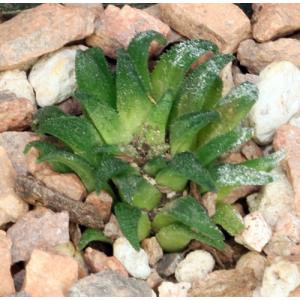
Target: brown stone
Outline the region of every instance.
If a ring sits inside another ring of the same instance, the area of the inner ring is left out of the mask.
[[[148,257],[150,266],[154,266],[163,256],[163,251],[156,238],[155,237],[151,237],[143,240],[141,246],[142,244],[142,247],[145,251]]]
[[[285,150],[285,158],[283,162],[283,166],[285,170],[292,185],[294,192],[294,198],[296,210],[297,215],[300,216],[300,128],[289,124],[285,124],[278,129],[276,133],[273,141],[273,145],[276,151],[281,149]]]
[[[61,110],[67,114],[75,115],[79,115],[82,113],[82,109],[80,104],[79,101],[73,98],[70,98],[66,100],[58,105],[58,106]]]
[[[31,126],[33,115],[37,109],[30,100],[24,98],[20,98],[10,95],[4,94],[0,94],[0,132],[11,130],[23,130]]]
[[[53,297],[57,296],[61,297],[65,295],[69,289],[78,279],[78,265],[76,261],[69,257],[55,254],[38,249],[33,250],[30,260],[26,266],[26,274],[23,288],[26,293],[34,297]]]
[[[55,190],[60,193],[74,200],[80,201],[84,198],[86,194],[86,190],[83,184],[76,174],[70,173],[64,173],[64,174],[53,171],[49,163],[45,162],[41,163],[37,163],[37,159],[39,155],[39,151],[35,149],[31,149],[27,155],[26,158],[28,172],[38,179],[42,181],[48,188]]]
[[[206,208],[207,212],[210,217],[214,215],[216,211],[216,204],[217,194],[213,192],[207,192],[201,199],[201,204]]]
[[[246,186],[242,186],[235,189],[228,194],[222,201],[226,202],[224,203],[232,204],[238,200],[238,199],[243,198],[257,191],[258,191],[259,187],[257,186],[248,185]]]
[[[0,284],[0,297],[7,296],[9,296],[15,293],[15,291],[14,282],[10,271],[11,263],[11,256],[10,252],[11,248],[11,242],[4,231],[0,230],[0,279],[1,277]]]
[[[300,41],[296,39],[290,38],[280,38],[279,40],[262,43],[257,43],[253,40],[249,39],[244,41],[240,43],[237,54],[237,57],[241,65],[247,67],[248,71],[252,73],[257,74],[268,65],[273,62],[276,61],[286,60],[291,62],[300,68],[300,58],[299,54],[300,50]]]
[[[96,16],[94,11],[84,7],[72,7],[54,4],[43,4],[31,9],[25,10],[10,20],[0,24],[0,70],[17,69],[26,69],[39,57],[44,54],[57,50],[66,44],[70,42],[83,39],[94,32],[94,23]]]
[[[159,275],[155,269],[152,269],[150,274],[146,281],[147,285],[152,289],[156,289],[162,282],[163,280],[160,275]]]
[[[18,220],[18,222],[8,229],[7,234],[12,241],[13,245],[11,250],[13,263],[20,261],[27,261],[30,257],[32,250],[37,247],[54,247],[59,244],[65,243],[69,241],[69,233],[68,229],[69,221],[68,213],[64,212],[59,213],[55,213],[45,208],[38,208],[38,209],[28,212],[25,216]]]
[[[300,29],[300,4],[294,3],[267,3],[263,4],[253,4],[254,12],[252,16],[253,26],[252,28],[253,32],[253,36],[257,41],[262,42],[268,41],[285,35],[290,34]]]
[[[103,218],[104,222],[107,222],[109,219],[111,214],[111,210],[113,201],[112,197],[106,192],[105,191],[101,191],[97,196],[97,192],[93,192],[87,196],[86,201],[86,203],[89,203],[95,206],[95,208],[101,216]]]
[[[241,149],[241,153],[246,157],[246,159],[250,160],[259,158],[259,157],[263,156],[263,152],[262,149],[253,141],[251,140],[249,141],[243,145]]]
[[[252,83],[257,84],[259,80],[259,76],[252,74],[249,73],[243,74],[239,68],[240,67],[234,66],[233,65],[232,71],[233,79],[235,86],[239,85],[242,83],[247,81]]]
[[[223,270],[215,271],[211,273],[203,280],[194,283],[189,291],[189,296],[196,297],[248,297],[252,296],[252,294],[258,283],[256,279],[253,271],[249,269],[243,270],[242,272],[235,269],[231,270]]]
[[[104,51],[105,55],[112,57],[116,57],[116,50],[119,48],[127,48],[131,40],[137,33],[149,30],[154,30],[162,34],[167,37],[170,33],[170,28],[158,19],[152,16],[146,12],[126,5],[121,8],[111,5],[109,5],[105,10],[100,20],[97,20],[96,25],[95,33],[86,39],[87,44],[94,47],[100,47]],[[157,49],[157,44],[153,44],[149,53],[154,53]]]
[[[15,193],[14,189],[16,174],[15,170],[4,148],[0,145],[0,171],[1,169],[0,176],[0,226],[9,222],[15,222],[26,213],[28,209],[28,205]]]
[[[240,42],[250,37],[251,28],[250,21],[240,8],[234,4],[226,3],[211,4],[204,3],[192,4],[179,3],[175,4],[160,4],[162,19],[173,29],[179,33],[191,39],[203,39],[212,41],[218,46],[223,53],[228,53],[235,52]]]
[[[111,214],[110,218],[108,223],[105,224],[104,231],[103,231],[105,236],[113,240],[118,239],[116,238],[124,236],[121,230],[117,219],[114,214]]]
[[[113,256],[109,257],[104,253],[88,247],[85,251],[84,255],[84,259],[88,266],[91,271],[95,273],[110,269],[111,270],[115,272],[117,272],[122,275],[128,277],[128,273],[125,268],[122,264],[117,258]]]

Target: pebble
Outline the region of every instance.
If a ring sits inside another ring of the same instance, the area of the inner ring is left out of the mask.
[[[209,40],[216,44],[223,53],[230,53],[235,52],[240,42],[250,37],[251,30],[250,21],[241,9],[236,5],[229,3],[199,3],[195,4],[179,3],[169,3],[167,4],[160,4],[161,18],[165,22],[173,29],[182,35],[191,39],[200,39]],[[230,21],[228,21],[228,16],[230,16]]]
[[[109,221],[106,223],[103,231],[104,235],[112,240],[114,240],[120,237],[124,236],[121,230],[118,222],[114,214],[111,214]]]
[[[33,297],[63,297],[69,289],[78,279],[78,264],[73,258],[53,253],[38,249],[34,249],[32,253],[29,261],[26,267],[26,271],[23,289],[28,294]]]
[[[44,208],[38,208],[29,212],[21,218],[12,226],[8,229],[7,234],[12,242],[12,247],[11,251],[12,255],[12,264],[21,261],[27,261],[30,257],[32,251],[37,247],[53,247],[59,244],[65,243],[69,241],[69,217],[67,212],[55,213],[48,209]]]
[[[215,261],[213,257],[209,252],[202,250],[196,250],[191,252],[180,262],[176,268],[175,273],[176,280],[179,282],[189,282],[191,283],[198,280],[204,279],[213,269],[215,265]]]
[[[257,85],[259,90],[259,97],[257,101],[254,105],[249,114],[249,118],[250,122],[255,129],[255,137],[260,144],[267,144],[271,142],[277,128],[286,123],[296,114],[300,111],[300,101],[298,101],[300,90],[300,72],[296,66],[287,61],[281,61],[279,62],[275,62],[266,67],[260,74],[260,78]]]
[[[263,248],[270,240],[272,235],[272,231],[270,227],[265,220],[263,216],[260,212],[256,211],[245,216],[243,220],[244,220],[245,229],[239,235],[235,236],[235,241],[240,244],[244,245],[247,248],[254,251],[261,252]]]
[[[261,296],[266,297],[287,297],[291,291],[293,291],[300,283],[300,273],[296,264],[290,262],[279,258],[271,265],[266,268],[263,276],[262,285],[260,292]]]
[[[174,274],[177,266],[183,259],[183,255],[180,253],[168,253],[163,256],[163,257],[158,263],[156,267],[157,272],[161,275],[166,277],[170,276]]]
[[[9,239],[4,231],[0,230],[0,258],[1,262],[0,267],[0,297],[13,295],[15,292],[14,282],[11,273],[10,269],[11,267],[11,256],[10,252],[12,243],[10,239]]]
[[[81,40],[89,36],[94,32],[97,15],[96,11],[87,7],[67,6],[53,3],[49,4],[44,3],[31,9],[26,9],[9,20],[0,24],[0,51],[1,55],[0,60],[0,71],[11,69],[27,69],[41,56],[56,50],[71,42]],[[47,81],[52,78],[46,78]]]
[[[128,272],[132,276],[139,279],[147,279],[151,272],[151,270],[149,266],[149,262],[148,257],[145,251],[141,248],[138,252],[133,248],[128,240],[124,237],[120,237],[114,242],[113,247],[113,253],[116,258],[121,262]]]
[[[150,266],[154,266],[163,256],[163,251],[156,238],[155,237],[151,237],[151,238],[144,239],[142,242],[142,247],[147,254],[148,255],[149,263]]]
[[[144,281],[126,277],[121,275],[118,273],[111,270],[108,270],[92,274],[76,282],[69,291],[68,296],[71,297],[151,297],[153,292],[147,285]]]
[[[187,297],[189,289],[191,288],[191,283],[187,282],[173,283],[174,282],[163,281],[159,287],[158,286],[159,297]]]
[[[66,47],[40,58],[34,65],[31,70],[29,76],[29,80],[35,92],[37,104],[41,107],[50,106],[62,102],[70,97],[74,93],[76,88],[75,71],[75,58],[77,50],[84,50],[88,48],[80,44],[79,46]]]
[[[3,92],[10,93],[14,94],[17,98],[24,98],[30,100],[33,106],[37,102],[35,101],[35,97],[33,89],[27,78],[26,72],[19,70],[10,70],[12,71],[8,71],[2,72],[0,74],[0,91]]]
[[[159,275],[155,269],[152,269],[150,274],[146,281],[147,285],[152,289],[156,289],[162,282],[163,280],[160,275]]]

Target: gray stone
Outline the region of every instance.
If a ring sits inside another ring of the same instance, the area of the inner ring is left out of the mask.
[[[171,253],[169,254],[165,254],[162,259],[158,262],[157,267],[156,269],[159,274],[165,276],[169,276],[175,273],[175,270],[180,261],[183,260],[183,255],[179,253]]]
[[[105,271],[101,272],[87,276],[77,282],[69,291],[68,296],[71,297],[152,297],[152,291],[147,285],[144,281],[139,280],[132,278],[128,278],[110,270]]]

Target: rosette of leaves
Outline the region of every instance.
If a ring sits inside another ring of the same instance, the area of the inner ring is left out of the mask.
[[[104,190],[114,196],[114,212],[125,235],[135,249],[139,249],[139,242],[151,233],[155,234],[164,251],[177,251],[183,249],[193,238],[219,249],[224,248],[224,236],[219,226],[232,235],[238,234],[243,228],[242,222],[231,206],[222,200],[234,189],[242,185],[263,185],[273,180],[269,172],[283,155],[275,153],[263,158],[238,164],[223,164],[220,157],[251,139],[253,133],[251,129],[242,127],[241,123],[257,99],[257,88],[248,81],[234,88],[222,98],[222,81],[219,74],[223,67],[235,58],[231,55],[219,53],[218,49],[212,42],[201,40],[189,40],[174,45],[160,57],[152,71],[148,68],[148,48],[153,41],[162,44],[166,43],[165,38],[157,32],[149,31],[138,34],[130,43],[127,50],[119,49],[116,70],[112,72],[100,48],[93,48],[78,52],[76,56],[76,78],[78,87],[74,97],[80,101],[84,112],[82,116],[67,115],[54,106],[41,109],[37,114],[34,123],[35,131],[42,135],[50,135],[60,142],[59,146],[43,141],[36,141],[28,145],[27,150],[31,147],[36,147],[40,153],[39,162],[48,161],[57,172],[74,172],[80,177],[88,192]],[[211,219],[207,214],[205,209],[190,193],[187,185],[190,181],[197,185],[202,195],[211,190],[217,193],[216,213]],[[196,59],[209,52],[211,58],[195,66]],[[84,241],[89,241],[98,235],[92,229],[90,238],[88,229],[84,236]],[[100,232],[97,239],[107,241]],[[170,199],[171,194],[176,196]]]

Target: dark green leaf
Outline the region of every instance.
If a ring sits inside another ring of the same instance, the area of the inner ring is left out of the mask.
[[[156,100],[159,100],[165,93],[168,89],[175,94],[176,94],[180,87],[185,75],[194,61],[204,54],[209,51],[216,53],[218,50],[216,46],[212,43],[208,41],[200,40],[187,40],[174,46],[168,51],[162,55],[154,70],[151,75],[152,89],[152,94]]]
[[[78,87],[78,91],[92,95],[106,103],[110,106],[116,108],[116,99],[114,81],[112,74],[109,69],[106,60],[102,51],[100,48],[91,48],[84,51],[78,51],[76,55],[76,60],[75,64],[76,68],[76,80]]]
[[[140,33],[132,39],[128,47],[128,52],[133,62],[146,91],[150,93],[151,89],[151,85],[148,64],[148,50],[152,41],[156,41],[164,45],[167,41],[165,37],[159,33],[154,31],[146,31]]]
[[[134,248],[138,251],[139,251],[140,247],[138,235],[138,226],[139,220],[141,216],[141,210],[135,207],[131,206],[126,203],[124,203],[120,202],[116,204],[115,209],[115,214],[121,229],[124,235]]]
[[[39,123],[41,120],[44,121],[47,119],[65,116],[67,116],[67,114],[66,114],[56,106],[49,106],[38,109],[38,110],[34,117],[32,125],[32,129],[37,132]]]
[[[159,171],[166,167],[167,167],[167,161],[164,157],[160,156],[157,156],[149,161],[144,165],[143,170],[149,175],[153,177],[156,176]]]
[[[167,167],[160,170],[156,176],[155,179],[158,185],[162,187],[167,187],[174,191],[178,192],[183,190],[187,184],[188,180],[185,176],[179,175],[177,171],[172,169],[167,166]]]
[[[203,165],[205,166],[209,164],[225,153],[226,153],[237,147],[241,146],[249,140],[250,140],[253,134],[253,130],[248,128],[242,128],[238,128],[233,130],[229,132],[222,135],[216,137],[211,140],[206,144],[202,146],[197,150],[196,155]]]
[[[219,116],[217,112],[209,112],[205,113],[192,113],[184,115],[176,120],[171,124],[170,131],[170,136],[171,152],[173,156],[177,153],[195,149],[197,142],[197,136],[200,130],[206,126],[213,121],[218,119]]]
[[[212,219],[215,223],[220,225],[232,236],[234,236],[240,233],[241,233],[244,228],[244,226],[241,218],[231,205],[219,202],[216,206],[216,212]]]
[[[96,229],[89,228],[85,230],[81,237],[80,241],[78,245],[79,250],[82,251],[90,242],[97,241],[108,243],[112,243],[112,241],[103,234],[103,232],[97,229]]]

